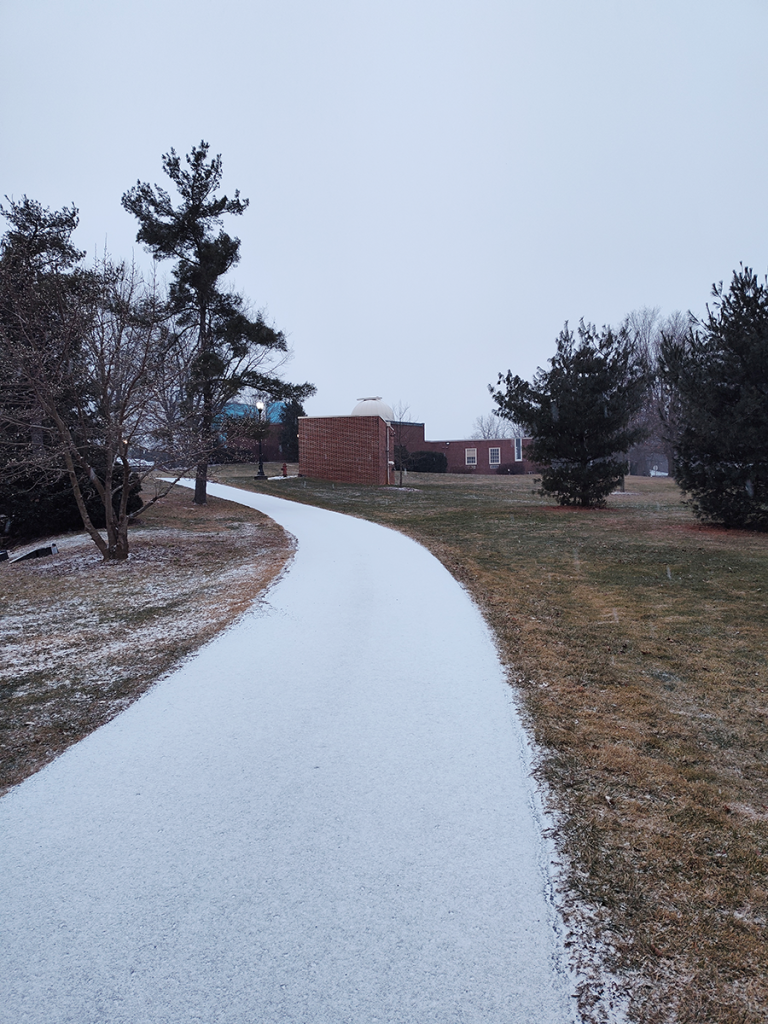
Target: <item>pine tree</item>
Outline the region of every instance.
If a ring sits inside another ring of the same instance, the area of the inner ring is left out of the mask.
[[[225,406],[247,388],[270,394],[273,398],[306,397],[316,390],[310,384],[291,386],[265,370],[269,355],[288,351],[284,335],[266,323],[261,313],[250,315],[243,297],[223,286],[223,278],[240,260],[240,240],[227,234],[220,226],[223,215],[241,216],[249,205],[236,191],[233,198],[217,195],[223,173],[220,154],[208,161],[209,144],[203,141],[186,156],[186,169],[173,149],[162,157],[164,171],[172,181],[182,201],[175,207],[165,189],[140,182],[122,196],[122,206],[139,220],[138,241],[144,244],[157,260],[175,260],[169,301],[179,327],[195,335],[195,344],[189,367],[185,411],[188,421],[194,421],[198,445],[194,503],[203,504],[206,500],[208,461],[219,440],[215,425]]]
[[[619,484],[628,470],[625,454],[643,432],[632,424],[641,405],[646,388],[646,367],[628,333],[623,327],[617,332],[605,327],[599,334],[595,327],[581,321],[578,330],[578,345],[567,323],[557,339],[557,350],[547,371],[538,369],[532,384],[509,372],[498,377],[498,388],[490,387],[499,415],[523,427],[533,439],[527,456],[542,469],[542,491],[556,495],[561,505],[604,506],[606,496]]]
[[[670,396],[671,416],[667,419],[673,445],[675,477],[698,517],[732,527],[768,530],[768,289],[747,266],[734,273],[729,291],[724,292],[722,283],[713,287],[714,301],[705,320],[695,322],[686,338],[665,337],[661,351],[661,373]]]

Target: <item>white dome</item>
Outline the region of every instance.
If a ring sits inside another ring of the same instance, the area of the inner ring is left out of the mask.
[[[393,421],[395,418],[394,413],[390,406],[381,400],[380,396],[362,398],[358,400],[358,404],[353,409],[351,415],[356,416],[379,416],[387,421]]]

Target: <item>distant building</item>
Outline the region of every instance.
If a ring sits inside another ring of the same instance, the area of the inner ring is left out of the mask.
[[[531,473],[536,469],[525,457],[529,439],[519,439],[426,441],[424,423],[396,421],[392,409],[377,396],[360,400],[349,416],[303,417],[299,419],[299,473],[304,476],[343,482],[370,484],[382,486],[395,483],[395,449],[406,449],[409,455],[428,451],[444,453],[448,461],[447,472],[464,474]]]
[[[518,474],[532,473],[536,470],[525,456],[530,439],[524,438],[482,439],[435,441],[425,440],[425,425],[421,423],[403,423],[393,424],[399,446],[404,445],[410,454],[421,451],[442,452],[448,458],[447,473],[482,475],[505,473]]]
[[[258,412],[256,405],[234,401],[225,404],[222,412],[222,416],[229,416],[238,417],[247,415],[256,416]],[[272,424],[279,424],[285,403],[278,401],[274,401],[267,404],[262,414],[265,420]]]

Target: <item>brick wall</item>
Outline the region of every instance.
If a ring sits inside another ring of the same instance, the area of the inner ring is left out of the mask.
[[[525,457],[529,439],[523,439],[522,446],[523,459],[519,461],[515,459],[515,439],[471,439],[448,441],[424,441],[421,450],[438,451],[445,454],[448,460],[447,473],[496,474],[500,465],[513,472],[524,473],[534,473],[536,468]],[[476,461],[473,465],[467,463],[467,451],[474,449]],[[491,462],[491,449],[499,449],[499,462]]]
[[[341,482],[381,485],[385,485],[391,482],[389,461],[393,459],[394,444],[391,430],[385,421],[377,416],[339,416],[335,417],[303,417],[299,419],[299,473],[304,476]]]
[[[422,423],[400,421],[392,423],[395,444],[405,446],[410,453],[417,451],[428,450],[425,446],[425,425]]]
[[[420,451],[432,451],[444,453],[448,461],[447,472],[452,473],[495,474],[500,466],[509,467],[512,472],[531,473],[536,471],[534,466],[525,456],[530,439],[523,439],[522,446],[523,459],[519,461],[515,459],[515,444],[514,439],[433,441],[425,440],[424,423],[393,423],[396,443],[405,445],[410,454]],[[476,461],[474,465],[467,464],[467,449],[476,449]],[[499,462],[490,463],[490,451],[499,448]]]

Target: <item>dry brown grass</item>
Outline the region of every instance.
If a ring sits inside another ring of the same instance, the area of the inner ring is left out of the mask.
[[[614,1020],[610,999],[627,1000],[630,1019],[648,1024],[757,1024],[768,1019],[768,536],[700,527],[683,505],[673,481],[629,478],[625,495],[613,495],[605,512],[560,510],[533,493],[531,478],[408,477],[408,491],[295,480],[278,485],[280,494],[369,518],[403,530],[429,547],[475,596],[496,633],[523,711],[541,752],[538,773],[547,783],[557,822],[555,839],[563,859],[563,911],[572,928],[573,961],[585,971],[579,1002],[585,1020]],[[251,485],[246,472],[234,466],[219,475],[243,486]]]
[[[281,570],[293,551],[290,539],[275,523],[249,508],[212,498],[204,508],[193,505],[191,491],[178,486],[161,502],[151,508],[130,532],[131,559],[122,563],[104,563],[91,539],[81,534],[60,538],[58,556],[15,564],[0,562],[0,696],[3,712],[0,721],[0,792],[21,781],[139,697],[155,680],[241,615]]]
[[[428,546],[473,593],[493,627],[540,755],[537,772],[546,782],[556,816],[555,840],[562,858],[562,909],[571,926],[573,962],[585,972],[579,1002],[585,1020],[615,1020],[609,1000],[627,1001],[630,1019],[648,1024],[755,1024],[768,1020],[768,536],[700,528],[683,506],[672,481],[631,479],[605,512],[560,511],[533,493],[531,478],[409,477],[407,489],[364,488],[302,480],[258,485],[279,494],[372,519],[403,530]],[[220,501],[198,510],[184,490],[169,504],[159,506],[133,534],[134,556],[126,566],[102,566],[91,543],[68,542],[58,559],[0,566],[4,620],[4,705],[8,710],[1,737],[6,786],[30,773],[133,699],[161,673],[235,617],[284,563],[290,552],[284,534],[257,513]],[[217,469],[221,481],[253,488],[253,466]]]

